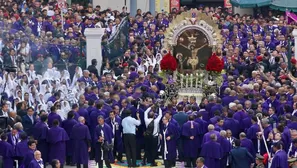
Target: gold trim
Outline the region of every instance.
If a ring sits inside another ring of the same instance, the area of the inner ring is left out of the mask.
[[[220,47],[222,43],[221,38],[222,40],[222,37],[220,31],[216,22],[209,16],[208,16],[204,13],[199,12],[197,9],[191,9],[190,11],[184,12],[179,15],[170,23],[168,28],[166,29],[164,42],[163,44],[164,48],[168,48],[166,49],[172,50],[175,45],[175,41],[177,41],[176,36],[178,34],[179,34],[185,30],[184,28],[186,27],[193,26],[193,29],[197,28],[205,30],[203,32],[210,40],[211,38],[213,48],[215,49]],[[195,16],[197,17],[192,17],[193,14],[197,15]]]

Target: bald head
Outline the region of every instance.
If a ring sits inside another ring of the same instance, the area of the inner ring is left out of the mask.
[[[242,104],[237,104],[237,110],[240,110],[238,111],[243,110],[243,108]]]
[[[79,123],[80,123],[84,124],[85,122],[85,118],[81,116],[78,118]]]
[[[227,133],[225,130],[221,130],[223,131],[220,131],[220,136],[225,137],[226,137]]]
[[[236,91],[232,90],[230,93],[231,96],[236,96]]]
[[[217,139],[217,138],[216,134],[212,134],[211,133],[210,138],[212,141],[216,141]]]
[[[214,129],[214,125],[210,124],[208,127],[208,131],[213,131]]]
[[[41,161],[41,152],[38,150],[37,149],[34,153],[34,158],[39,161],[40,159]]]
[[[241,140],[242,139],[246,138],[246,135],[243,131],[242,134],[241,132],[239,136]]]

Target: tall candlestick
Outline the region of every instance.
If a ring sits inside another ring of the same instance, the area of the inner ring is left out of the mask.
[[[183,88],[183,83],[184,77],[182,73],[180,77],[181,84],[181,88]]]
[[[200,85],[201,90],[203,86],[202,86],[205,79],[204,80],[204,76],[202,72],[200,75],[201,80],[199,81]]]
[[[198,83],[199,77],[197,72],[196,75],[195,87],[198,88]]]
[[[190,75],[186,74],[186,89],[188,86],[188,82],[189,76]]]
[[[192,89],[193,85],[193,74],[190,74],[190,86]]]

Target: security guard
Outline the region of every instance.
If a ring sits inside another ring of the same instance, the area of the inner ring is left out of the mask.
[[[264,157],[262,155],[258,154],[256,156],[256,168],[265,168],[265,166],[263,162],[264,161]]]

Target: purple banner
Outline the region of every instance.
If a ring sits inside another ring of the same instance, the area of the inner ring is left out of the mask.
[[[286,11],[286,15],[288,19],[288,23],[290,24],[292,22],[297,22],[297,15],[288,11]]]

